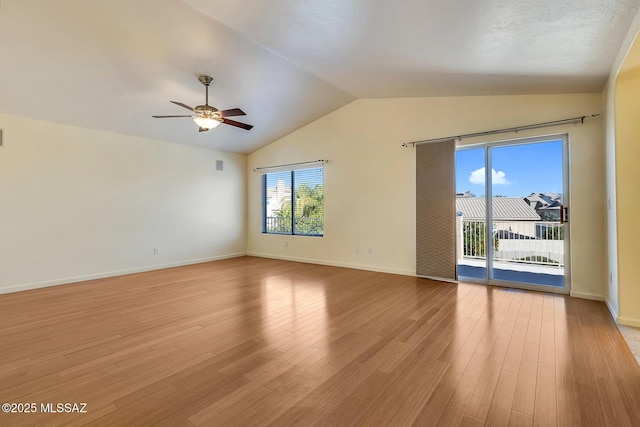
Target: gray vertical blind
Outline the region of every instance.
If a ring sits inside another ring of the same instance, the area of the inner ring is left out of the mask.
[[[457,278],[456,271],[455,234],[455,140],[416,145],[416,274],[422,276],[454,280]]]

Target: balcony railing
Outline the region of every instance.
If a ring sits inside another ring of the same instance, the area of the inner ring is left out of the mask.
[[[559,268],[564,267],[564,225],[558,222],[544,221],[494,221],[489,241],[493,248],[495,261],[523,264],[539,265]],[[457,247],[458,259],[485,259],[487,253],[486,246],[486,227],[485,222],[466,220],[458,216],[458,230]]]
[[[295,217],[295,235],[306,235],[319,236],[323,235],[323,218],[303,217]],[[292,234],[292,222],[291,218],[285,217],[266,217],[265,232],[267,233],[280,234]]]

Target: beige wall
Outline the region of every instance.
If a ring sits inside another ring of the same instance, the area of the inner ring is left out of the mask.
[[[617,209],[617,245],[618,281],[617,285],[618,297],[618,322],[640,327],[640,287],[637,282],[640,277],[640,197],[640,168],[638,167],[640,158],[640,122],[637,115],[640,110],[640,40],[635,40],[619,72],[615,85],[615,150]]]
[[[415,153],[413,149],[400,147],[403,142],[527,124],[602,112],[601,94],[578,94],[574,95],[555,95],[374,99],[358,100],[249,155],[248,160],[248,253],[255,255],[282,258],[407,274],[415,274]],[[587,120],[584,125],[570,125],[503,136],[498,139],[568,133],[570,141],[570,157],[572,268],[573,294],[602,300],[606,294],[604,151],[602,118]],[[250,171],[257,167],[312,160],[329,159],[325,169],[325,236],[321,238],[297,236],[265,235],[261,233],[260,209],[261,205],[260,175]]]
[[[617,185],[622,185],[622,192],[625,198],[629,197],[629,192],[634,185],[619,179],[624,175],[628,176],[630,158],[625,158],[622,170],[618,170],[617,164],[618,158],[632,154],[633,149],[626,137],[634,125],[634,119],[629,120],[629,114],[635,114],[637,120],[637,109],[632,113],[628,108],[633,106],[633,101],[625,95],[638,96],[630,69],[638,64],[638,34],[640,30],[640,12],[638,12],[619,51],[610,73],[609,78],[602,95],[606,108],[605,135],[606,157],[606,200],[608,207],[606,218],[607,224],[607,258],[609,277],[607,293],[607,304],[614,318],[621,323],[640,327],[640,317],[638,310],[640,299],[637,289],[638,275],[633,276],[633,272],[627,268],[638,260],[639,252],[635,244],[629,244],[628,233],[634,233],[633,225],[628,229],[630,225],[628,219],[633,215],[633,211],[628,211],[629,204],[633,204],[633,199],[619,201]],[[620,276],[619,261],[626,265],[624,281]],[[627,71],[619,86],[617,80],[623,70]],[[628,110],[618,112],[618,107]],[[621,131],[623,140],[618,141]],[[637,191],[631,196],[637,198]],[[621,235],[624,242],[618,241]],[[623,99],[617,100],[621,94]],[[621,213],[620,208],[626,209]]]
[[[219,258],[246,253],[246,232],[245,228],[246,156],[229,154],[206,149],[80,128],[1,114],[0,127],[4,128],[4,146],[0,148],[0,293]],[[215,172],[215,160],[224,160],[224,172]]]

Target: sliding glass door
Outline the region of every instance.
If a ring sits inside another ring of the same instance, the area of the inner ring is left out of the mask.
[[[459,279],[527,288],[542,288],[558,291],[568,291],[569,287],[567,262],[569,258],[567,219],[568,206],[567,177],[567,144],[566,137],[533,139],[459,148],[456,153],[456,194],[457,266]]]

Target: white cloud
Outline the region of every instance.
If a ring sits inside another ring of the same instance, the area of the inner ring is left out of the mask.
[[[469,177],[469,182],[473,184],[485,185],[485,169],[483,166],[482,168],[472,171]],[[506,185],[510,183],[506,178],[505,172],[492,169],[492,183],[495,185]]]

